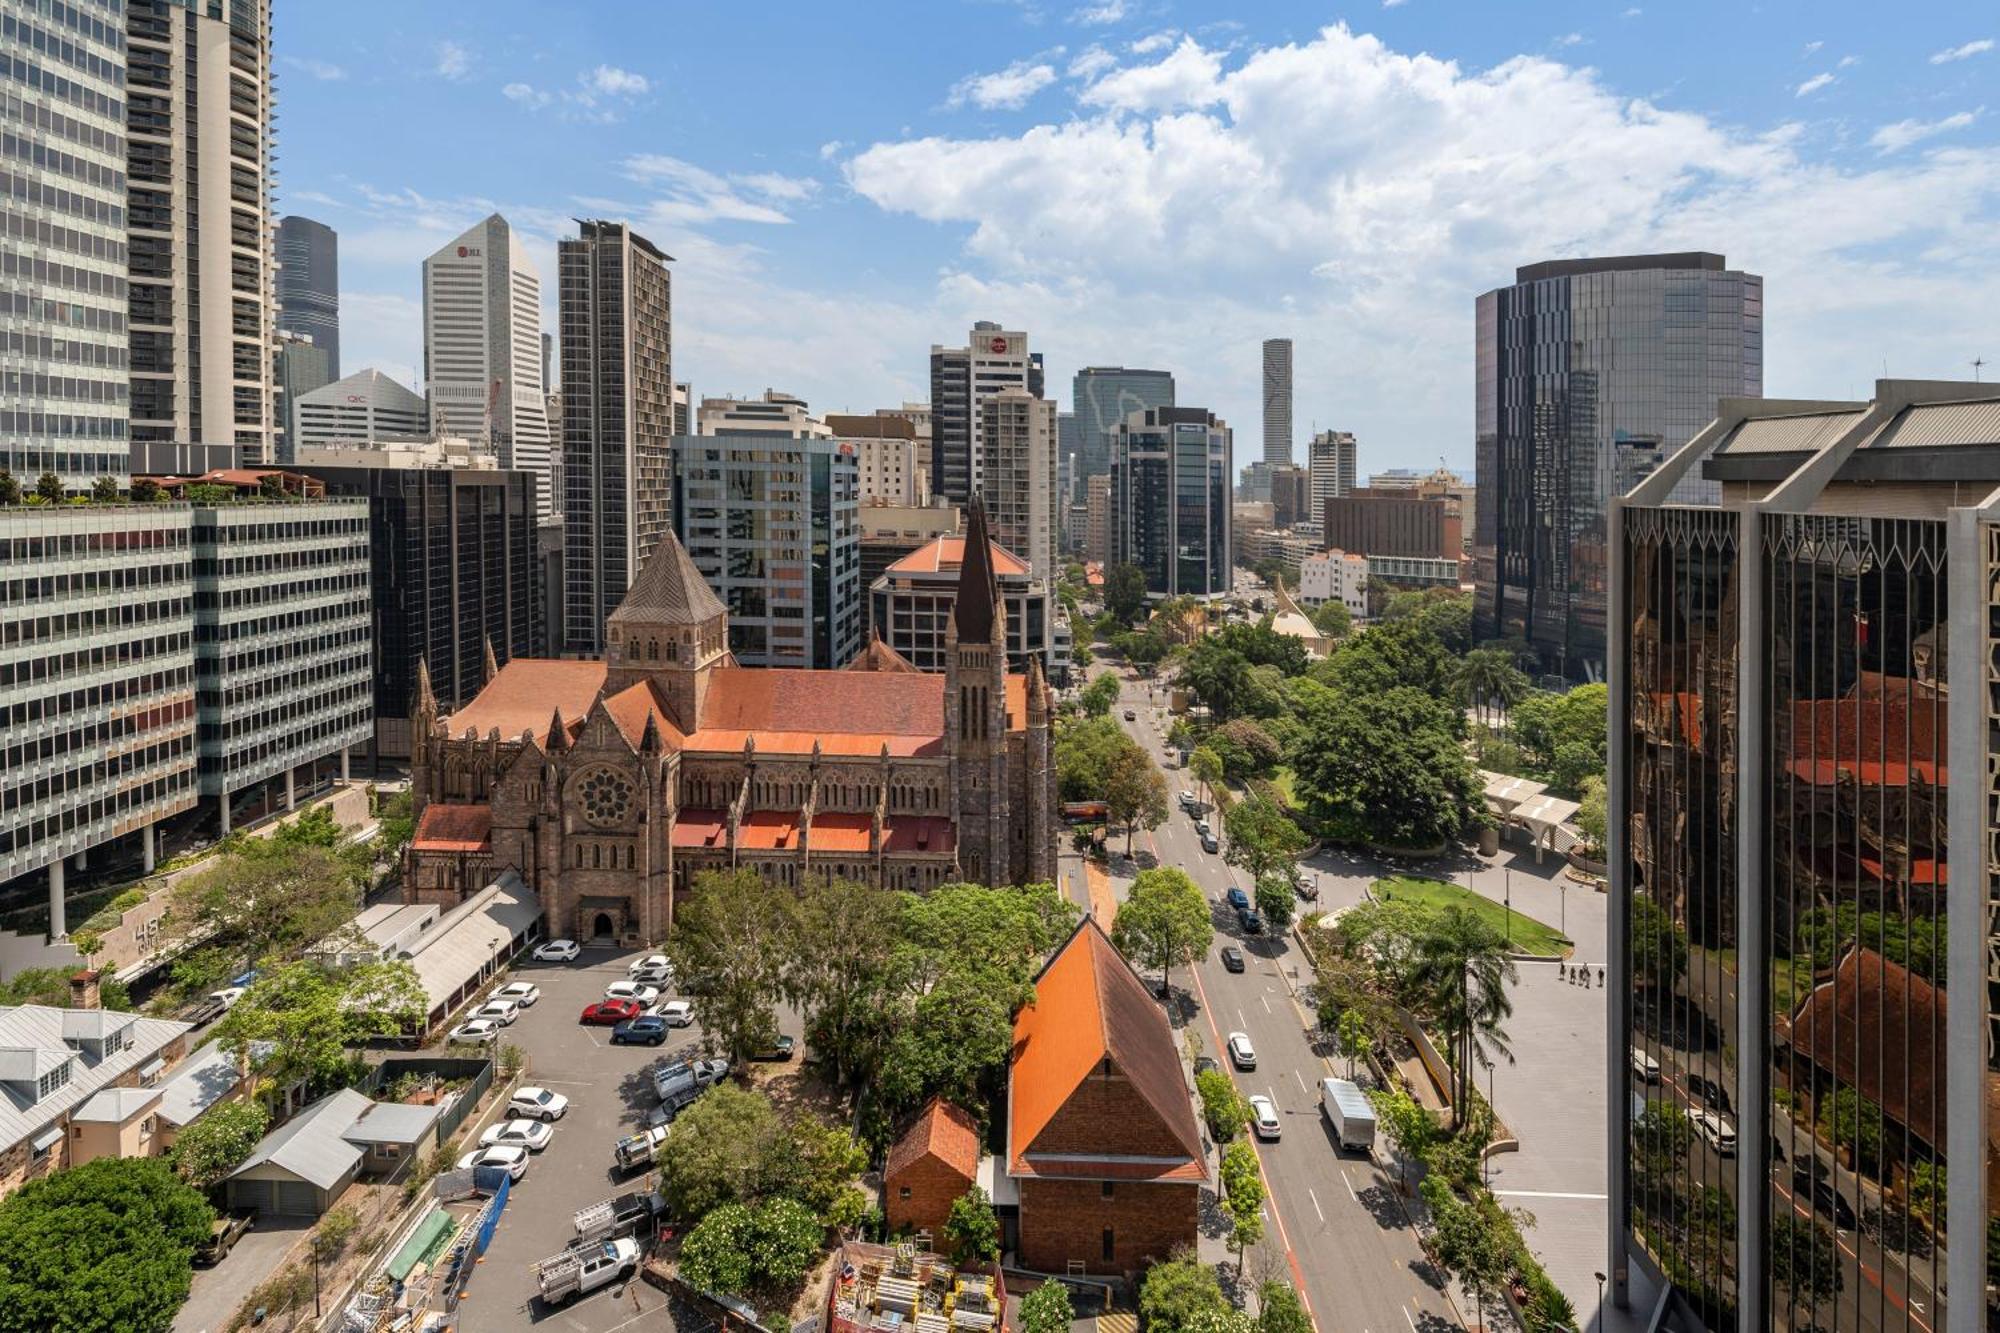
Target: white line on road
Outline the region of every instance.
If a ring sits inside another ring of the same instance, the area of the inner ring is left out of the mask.
[[[591,1087],[600,1086],[600,1081],[592,1080],[561,1080],[549,1078],[538,1079],[537,1086],[568,1086]]]
[[[1238,1010],[1239,1024],[1241,1028],[1247,1030],[1248,1025],[1240,1006]]]
[[[1576,1193],[1518,1190],[1500,1190],[1491,1192],[1498,1197],[1514,1197],[1583,1200],[1605,1200],[1608,1196],[1603,1193]]]
[[[1324,1214],[1313,1190],[1308,1186],[1308,1193],[1321,1223],[1324,1224],[1325,1220]]]
[[[1260,1001],[1267,1012],[1267,1016],[1273,1013],[1269,1004],[1268,998],[1264,995],[1260,995]]]
[[[1301,1088],[1302,1093],[1310,1097],[1310,1091],[1304,1082],[1303,1077],[1295,1067],[1292,1072],[1294,1073],[1295,1079],[1299,1084]]]
[[[1351,1198],[1358,1203],[1358,1196],[1353,1186],[1344,1169],[1341,1172],[1341,1178],[1349,1193]]]
[[[1411,1329],[1411,1333],[1418,1333],[1414,1319],[1411,1315],[1407,1305],[1402,1308]]]

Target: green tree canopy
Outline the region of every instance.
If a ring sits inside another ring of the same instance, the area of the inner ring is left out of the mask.
[[[1067,1286],[1059,1280],[1047,1279],[1021,1299],[1018,1313],[1023,1333],[1069,1333],[1075,1314]],[[1290,1329],[1281,1333],[1294,1333]]]
[[[1102,794],[1111,822],[1124,825],[1126,833],[1126,855],[1130,855],[1135,834],[1138,827],[1156,828],[1167,819],[1169,811],[1167,790],[1164,775],[1138,743],[1128,739],[1124,746],[1115,748],[1111,753]]]
[[[1119,907],[1111,932],[1114,945],[1138,966],[1160,969],[1164,988],[1174,966],[1190,966],[1205,957],[1213,942],[1214,929],[1210,905],[1198,885],[1183,871],[1173,866],[1143,870],[1135,879],[1127,901]]]
[[[1290,893],[1289,878],[1308,842],[1307,836],[1289,816],[1273,802],[1261,796],[1253,796],[1232,806],[1224,820],[1230,844],[1224,856],[1229,863],[1241,867],[1257,882],[1274,875],[1285,881],[1288,898]]]
[[[1381,693],[1401,687],[1414,688],[1443,703],[1456,695],[1456,664],[1434,633],[1414,618],[1377,624],[1342,641],[1329,661],[1313,673],[1326,684],[1349,693]]]
[[[1242,1272],[1248,1248],[1262,1240],[1264,1233],[1263,1207],[1266,1193],[1256,1151],[1247,1140],[1235,1140],[1222,1153],[1219,1172],[1224,1192],[1224,1204],[1230,1216],[1232,1225],[1229,1245],[1238,1255],[1238,1272]]]
[[[1344,638],[1351,632],[1353,621],[1352,613],[1344,603],[1338,600],[1328,600],[1312,611],[1309,618],[1323,637],[1336,640]]]
[[[1205,1069],[1196,1074],[1197,1091],[1201,1101],[1204,1120],[1213,1139],[1220,1144],[1230,1141],[1247,1125],[1250,1113],[1247,1102],[1228,1075],[1217,1069]]]
[[[702,1219],[685,1237],[680,1256],[681,1275],[695,1286],[718,1294],[739,1295],[755,1291],[785,1292],[803,1277],[820,1252],[827,1224],[800,1201],[781,1196],[755,1205],[736,1203],[721,1205]]]
[[[756,1201],[776,1189],[787,1178],[792,1139],[768,1096],[724,1082],[711,1087],[679,1114],[657,1157],[662,1191],[675,1215],[684,1222],[696,1222],[726,1203]]]
[[[1547,776],[1564,795],[1579,796],[1583,779],[1604,773],[1608,730],[1608,686],[1588,683],[1562,693],[1532,692],[1519,699],[1510,711],[1509,726],[1527,762],[1540,775]]]
[[[1234,718],[1214,730],[1206,742],[1221,759],[1227,776],[1233,780],[1242,780],[1255,776],[1268,776],[1282,759],[1282,749],[1267,727],[1250,718]]]
[[[367,962],[334,969],[312,959],[285,964],[261,974],[217,1024],[214,1035],[230,1053],[242,1058],[255,1044],[266,1043],[268,1052],[256,1070],[280,1090],[300,1081],[314,1091],[346,1086],[360,1070],[359,1048],[374,1038],[419,1030],[429,1006],[413,967],[405,960]]]
[[[1110,565],[1105,574],[1103,603],[1107,613],[1115,618],[1120,624],[1129,626],[1145,605],[1147,592],[1144,572],[1138,566],[1128,563],[1118,563]]]
[[[1398,686],[1379,693],[1331,693],[1315,707],[1293,765],[1310,809],[1325,821],[1336,839],[1410,847],[1429,846],[1456,836],[1472,817],[1480,794],[1474,770],[1457,740],[1447,709],[1416,688]]]
[[[1418,941],[1414,984],[1424,997],[1424,1008],[1450,1043],[1445,1053],[1456,1080],[1452,1104],[1463,1109],[1472,1104],[1472,1065],[1490,1064],[1497,1055],[1512,1059],[1503,1025],[1513,1012],[1507,986],[1519,977],[1501,933],[1462,907],[1450,906],[1430,916]]]
[[[159,1159],[101,1159],[27,1183],[0,1203],[0,1333],[155,1333],[167,1329],[190,1289],[193,1249],[207,1237],[213,1214],[209,1204]]]
[[[217,1183],[245,1159],[260,1141],[269,1125],[269,1114],[257,1101],[229,1101],[218,1104],[180,1132],[166,1158],[183,1180],[195,1189],[206,1190]]]
[[[1688,969],[1689,945],[1685,935],[1662,906],[1648,894],[1642,892],[1631,895],[1630,928],[1632,966],[1642,986],[1660,992],[1671,991]]]
[[[1084,714],[1089,717],[1107,717],[1118,701],[1122,689],[1117,675],[1107,672],[1089,683],[1079,694],[1079,704]]]
[[[1232,1312],[1214,1270],[1189,1253],[1183,1253],[1148,1270],[1141,1286],[1139,1303],[1142,1326],[1148,1333],[1209,1333],[1215,1322]]]
[[[1298,1292],[1287,1282],[1274,1280],[1265,1282],[1259,1289],[1259,1308],[1258,1325],[1259,1333],[1313,1333],[1313,1324]]]
[[[1000,1246],[1000,1223],[983,1188],[976,1184],[952,1201],[943,1229],[943,1235],[952,1256],[960,1262],[977,1261],[990,1262],[998,1258]]]
[[[777,1038],[776,1003],[782,997],[787,938],[791,927],[792,890],[768,881],[755,870],[745,868],[732,871],[705,871],[696,875],[688,898],[675,911],[675,928],[666,949],[682,992],[691,999],[707,1037],[736,1065]]]
[[[783,989],[803,1009],[811,1050],[828,1066],[835,1085],[845,1088],[861,1072],[872,1068],[888,1035],[885,1009],[891,1002],[896,982],[897,942],[903,907],[895,892],[854,880],[812,880],[799,886],[790,916]]]

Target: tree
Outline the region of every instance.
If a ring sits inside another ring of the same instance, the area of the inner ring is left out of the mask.
[[[943,1235],[953,1257],[962,1264],[972,1260],[991,1262],[999,1257],[1000,1228],[999,1221],[983,1188],[976,1184],[952,1201],[943,1229]]]
[[[18,505],[21,501],[21,492],[20,483],[9,470],[0,467],[0,505]]]
[[[1241,867],[1260,883],[1267,876],[1279,877],[1286,885],[1286,897],[1290,897],[1289,878],[1309,840],[1304,831],[1274,802],[1260,795],[1254,795],[1232,806],[1224,819],[1229,842],[1225,857],[1229,864]]]
[[[661,1190],[675,1216],[684,1222],[696,1222],[727,1202],[751,1202],[761,1198],[785,1178],[792,1141],[768,1096],[723,1082],[708,1089],[677,1117],[673,1130],[657,1154]]]
[[[128,1330],[165,1330],[189,1293],[193,1249],[207,1237],[213,1215],[210,1205],[159,1159],[100,1159],[26,1183],[0,1203],[0,1333],[124,1333]]]
[[[1145,574],[1138,566],[1128,563],[1118,563],[1110,566],[1105,575],[1103,602],[1107,613],[1120,624],[1129,626],[1145,604],[1147,592]]]
[[[415,825],[412,796],[408,787],[380,798],[375,813],[377,828],[374,853],[377,858],[392,865],[399,864],[403,852],[413,837]]]
[[[1472,817],[1479,790],[1472,766],[1454,735],[1449,711],[1416,688],[1398,687],[1379,693],[1332,692],[1314,702],[1294,766],[1309,807],[1328,822],[1336,839],[1409,847],[1431,846],[1455,836]]]
[[[215,1027],[215,1036],[229,1052],[241,1059],[254,1045],[263,1044],[268,1053],[256,1068],[280,1090],[299,1082],[316,1091],[345,1086],[360,1072],[359,1048],[371,1039],[422,1029],[429,1005],[424,991],[409,961],[364,962],[336,969],[311,960],[289,963],[260,975]]]
[[[1582,778],[1604,772],[1608,732],[1608,687],[1600,683],[1577,686],[1565,693],[1531,692],[1519,700],[1510,713],[1510,728],[1530,766],[1550,779],[1568,795],[1578,794]]]
[[[1507,986],[1519,977],[1500,934],[1464,908],[1453,906],[1436,913],[1419,939],[1414,983],[1425,999],[1425,1007],[1446,1038],[1455,1081],[1452,1104],[1462,1110],[1471,1102],[1473,1063],[1490,1064],[1496,1054],[1511,1058],[1502,1024],[1513,1013]]]
[[[725,1204],[710,1213],[686,1235],[680,1255],[681,1276],[700,1289],[722,1294],[740,1294],[761,1288],[783,1290],[798,1282],[819,1253],[826,1226],[810,1209],[795,1199],[780,1197],[752,1206],[739,1203]]]
[[[1142,967],[1157,967],[1162,973],[1162,989],[1166,990],[1172,966],[1191,966],[1205,957],[1213,942],[1214,929],[1210,905],[1198,885],[1183,871],[1174,867],[1160,867],[1139,872],[1127,900],[1118,910],[1111,933],[1114,946]]]
[[[1196,1076],[1197,1091],[1201,1100],[1204,1120],[1213,1139],[1220,1144],[1233,1139],[1248,1123],[1250,1113],[1247,1102],[1227,1074],[1218,1069],[1200,1071]]]
[[[242,1162],[261,1140],[269,1124],[269,1115],[260,1103],[252,1100],[223,1102],[183,1129],[166,1157],[182,1180],[198,1190],[208,1190]]]
[[[1788,1289],[1794,1304],[1805,1308],[1796,1313],[1810,1316],[1811,1308],[1839,1294],[1845,1282],[1835,1237],[1822,1225],[1787,1210],[1770,1220],[1768,1234],[1768,1272],[1772,1281]],[[1785,1319],[1785,1323],[1798,1323],[1796,1315]]]
[[[1475,1298],[1482,1326],[1486,1304],[1499,1302],[1514,1249],[1514,1240],[1497,1205],[1490,1204],[1490,1196],[1475,1202],[1461,1201],[1443,1178],[1428,1175],[1419,1187],[1431,1217],[1430,1250],[1440,1265],[1457,1278],[1465,1292]]]
[[[1593,774],[1582,782],[1579,808],[1574,818],[1578,829],[1584,834],[1586,842],[1585,853],[1596,860],[1603,860],[1608,850],[1608,789],[1605,777]]]
[[[1224,1191],[1224,1202],[1232,1221],[1229,1245],[1237,1253],[1239,1275],[1243,1271],[1244,1257],[1249,1247],[1259,1242],[1264,1236],[1263,1209],[1265,1190],[1256,1151],[1247,1140],[1238,1140],[1229,1144],[1222,1154],[1219,1172]]]
[[[1324,683],[1346,693],[1381,693],[1400,687],[1413,688],[1442,703],[1455,698],[1456,663],[1437,638],[1416,619],[1404,619],[1371,627],[1344,640],[1327,663],[1312,673]]]
[[[53,472],[45,471],[37,479],[35,494],[46,503],[55,504],[60,503],[66,498],[66,492],[60,477]]]
[[[1687,938],[1664,908],[1647,893],[1632,894],[1630,921],[1631,953],[1634,969],[1642,985],[1655,992],[1671,992],[1688,969],[1689,950]]]
[[[1351,632],[1353,620],[1352,611],[1340,600],[1328,600],[1312,611],[1309,618],[1323,637],[1335,640],[1344,638]]]
[[[772,1190],[797,1199],[818,1214],[831,1214],[836,1201],[868,1164],[868,1153],[847,1126],[830,1124],[804,1111],[797,1113],[788,1126],[784,1152],[772,1165]]]
[[[1667,1100],[1651,1099],[1634,1119],[1632,1136],[1634,1164],[1640,1175],[1657,1183],[1679,1173],[1692,1142],[1694,1128],[1678,1104]]]
[[[165,494],[156,481],[147,477],[137,477],[133,479],[130,491],[130,497],[134,502],[147,503],[157,502]]]
[[[1358,1008],[1350,1007],[1341,1012],[1337,1027],[1337,1039],[1341,1051],[1348,1061],[1350,1077],[1352,1077],[1356,1061],[1366,1061],[1372,1052],[1374,1042],[1368,1021]]]
[[[1184,1251],[1165,1262],[1155,1264],[1144,1276],[1140,1291],[1139,1308],[1142,1326],[1148,1333],[1208,1333],[1214,1322],[1231,1311],[1213,1268],[1201,1263],[1191,1252]]]
[[[1406,1092],[1399,1088],[1373,1092],[1370,1096],[1381,1129],[1392,1145],[1398,1157],[1399,1175],[1406,1180],[1408,1162],[1421,1160],[1438,1136],[1439,1128],[1432,1115]]]
[[[1252,901],[1268,926],[1274,930],[1281,931],[1289,927],[1295,915],[1296,906],[1295,891],[1289,873],[1271,872],[1256,878],[1253,885]]]
[[[778,1034],[775,1007],[782,994],[786,936],[789,928],[791,891],[746,868],[732,871],[707,871],[696,875],[690,895],[676,911],[675,929],[665,950],[673,963],[679,986],[691,1000],[708,1038],[738,1066],[753,1052],[775,1040]]]
[[[210,866],[175,883],[167,909],[172,932],[182,937],[205,937],[223,956],[224,976],[241,960],[259,966],[290,960],[318,942],[350,933],[364,894],[365,858],[315,842],[319,825],[315,820],[301,833],[288,828],[272,838],[244,840],[226,850]]]
[[[91,488],[91,498],[94,503],[115,503],[119,498],[119,488],[115,478],[108,476],[100,476],[93,481]]]
[[[1458,665],[1455,680],[1462,702],[1477,709],[1483,722],[1496,708],[1502,715],[1529,691],[1529,683],[1525,675],[1516,667],[1510,654],[1498,648],[1479,648],[1466,655]],[[1481,739],[1483,743],[1485,729],[1481,727]]]
[[[1204,799],[1211,804],[1221,804],[1223,800],[1224,765],[1216,750],[1209,746],[1204,745],[1192,750],[1188,765],[1190,773],[1203,788]]]
[[[1067,1286],[1059,1280],[1047,1279],[1021,1299],[1018,1314],[1022,1333],[1068,1333],[1075,1318],[1074,1309]]]
[[[854,880],[812,880],[799,886],[788,922],[783,984],[787,994],[803,1011],[813,1053],[830,1066],[834,1085],[844,1088],[861,1072],[872,1068],[887,1037],[887,1008],[893,1001],[893,974],[901,904],[894,892]]]
[[[1883,1138],[1883,1114],[1880,1106],[1850,1086],[1843,1086],[1820,1101],[1818,1119],[1836,1145],[1852,1150],[1855,1168],[1874,1175],[1880,1155]]]
[[[1211,735],[1209,742],[1223,762],[1226,771],[1231,778],[1244,779],[1255,776],[1268,776],[1283,758],[1283,749],[1267,729],[1251,718],[1239,717],[1226,722]]]
[[[1118,701],[1121,691],[1119,679],[1115,674],[1105,673],[1092,681],[1079,693],[1079,704],[1084,714],[1089,717],[1107,717]]]
[[[1313,1324],[1298,1293],[1289,1283],[1275,1280],[1266,1282],[1259,1289],[1258,1333],[1313,1333]]]
[[[1111,821],[1124,825],[1127,833],[1126,855],[1130,857],[1136,828],[1142,825],[1150,829],[1158,827],[1168,816],[1168,798],[1164,776],[1137,742],[1128,740],[1126,745],[1112,752],[1103,795]]]

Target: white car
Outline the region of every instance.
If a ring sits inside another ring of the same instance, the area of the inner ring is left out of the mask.
[[[1237,1031],[1229,1034],[1226,1044],[1233,1064],[1240,1070],[1255,1070],[1257,1062],[1257,1057],[1250,1037],[1245,1032]]]
[[[1634,1074],[1644,1083],[1657,1083],[1660,1079],[1660,1064],[1654,1057],[1637,1047],[1632,1047],[1630,1053],[1631,1063]]]
[[[559,962],[573,961],[580,956],[580,947],[576,941],[565,939],[548,941],[535,949],[532,956],[535,960]]]
[[[647,1015],[662,1018],[669,1027],[686,1027],[693,1023],[693,1007],[690,1001],[683,999],[664,1000],[653,1005],[646,1010]]]
[[[447,1043],[482,1045],[496,1042],[501,1034],[501,1024],[490,1018],[472,1018],[448,1032],[446,1039]]]
[[[506,1170],[511,1180],[517,1182],[521,1180],[528,1166],[529,1154],[526,1149],[515,1146],[500,1145],[480,1148],[461,1157],[457,1163],[458,1169],[467,1170],[479,1167],[494,1167]]]
[[[1257,1137],[1266,1140],[1278,1140],[1281,1136],[1281,1125],[1274,1102],[1268,1096],[1254,1095],[1248,1098],[1252,1124]]]
[[[511,1000],[494,998],[490,999],[473,1012],[471,1018],[490,1020],[502,1026],[511,1026],[519,1016],[519,1006]]]
[[[516,1091],[509,1103],[507,1112],[510,1116],[552,1122],[561,1118],[570,1106],[569,1097],[548,1089],[535,1086],[524,1086]]]
[[[660,1000],[660,992],[657,987],[635,982],[626,981],[612,983],[606,987],[604,998],[608,1000],[633,1000],[643,1007],[652,1005]]]
[[[494,1000],[510,1000],[521,1008],[532,1007],[540,997],[539,987],[533,983],[524,981],[516,981],[504,985],[493,992],[490,998]]]
[[[233,1007],[247,992],[247,987],[233,986],[210,993],[208,998],[221,1004],[225,1011]]]
[[[503,1146],[521,1147],[533,1152],[539,1152],[547,1147],[552,1138],[552,1130],[549,1125],[538,1121],[517,1118],[490,1126],[482,1135],[480,1141],[482,1147]]]
[[[1729,1121],[1712,1111],[1689,1106],[1685,1111],[1698,1134],[1719,1157],[1729,1158],[1735,1156],[1736,1144],[1736,1133]]]
[[[636,960],[628,965],[628,976],[635,977],[642,971],[665,970],[671,972],[671,963],[665,955],[653,954]]]

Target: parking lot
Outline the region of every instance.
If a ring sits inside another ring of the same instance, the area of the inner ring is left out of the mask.
[[[460,1312],[461,1326],[483,1330],[554,1329],[599,1333],[630,1327],[664,1327],[664,1294],[636,1280],[590,1294],[556,1311],[542,1309],[530,1265],[563,1249],[573,1235],[571,1216],[582,1206],[645,1184],[646,1174],[617,1172],[611,1155],[615,1141],[642,1124],[656,1104],[650,1070],[670,1054],[699,1042],[699,1028],[674,1029],[664,1047],[611,1046],[609,1027],[583,1027],[577,1020],[584,1006],[601,998],[606,984],[626,978],[628,963],[639,954],[586,947],[578,960],[568,963],[536,963],[525,958],[509,979],[532,981],[542,989],[539,1003],[524,1011],[502,1038],[527,1054],[525,1082],[566,1094],[572,1101],[548,1148],[534,1158],[523,1180],[514,1188],[491,1245],[470,1284]]]

